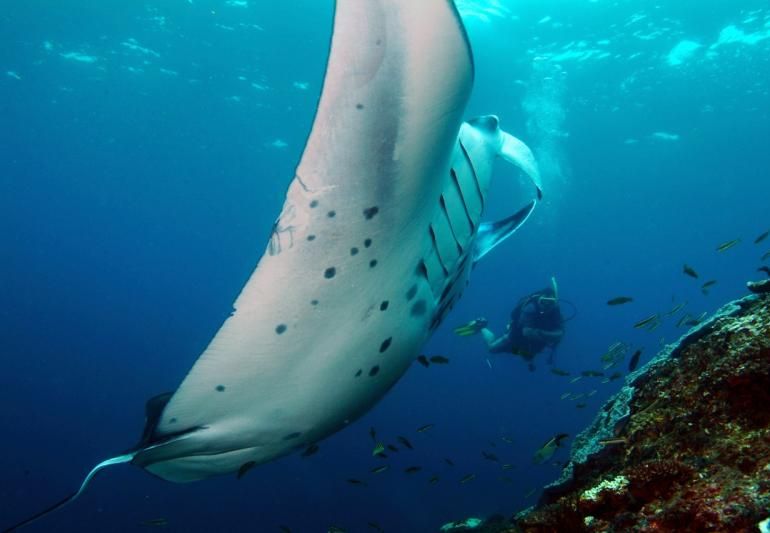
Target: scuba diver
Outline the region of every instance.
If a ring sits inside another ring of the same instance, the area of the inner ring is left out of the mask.
[[[534,370],[533,359],[539,353],[550,347],[549,364],[553,363],[554,351],[563,338],[565,320],[560,309],[556,279],[551,277],[551,286],[521,298],[511,313],[511,318],[505,333],[498,338],[487,327],[487,319],[478,318],[454,330],[459,336],[469,336],[480,332],[487,345],[489,353],[509,353],[523,357],[528,363],[530,371]]]

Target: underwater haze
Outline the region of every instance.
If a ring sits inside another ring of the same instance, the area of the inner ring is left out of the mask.
[[[544,198],[525,225],[478,264],[464,297],[422,351],[427,356],[446,356],[449,364],[413,365],[393,389],[364,417],[322,442],[313,456],[292,455],[255,468],[239,481],[232,475],[189,484],[171,484],[127,465],[100,474],[78,501],[24,529],[29,532],[242,531],[326,532],[332,525],[347,531],[433,532],[449,520],[513,513],[536,503],[543,486],[558,478],[572,439],[622,385],[632,352],[642,349],[641,365],[708,312],[745,293],[745,281],[767,276],[757,268],[770,265],[770,238],[754,243],[770,226],[770,8],[765,0],[493,0],[457,1],[474,51],[476,78],[465,118],[494,113],[504,128],[532,147],[543,175]],[[141,435],[147,398],[175,389],[231,311],[232,304],[264,250],[313,120],[324,75],[334,7],[332,0],[29,1],[8,3],[0,15],[0,317],[0,528],[8,527],[71,493],[94,464],[132,446]],[[453,329],[481,315],[500,334],[519,298],[548,286],[554,276],[567,325],[551,366],[546,353],[536,356],[532,370],[520,355],[489,355],[480,336],[457,337]],[[518,191],[513,167],[498,165],[485,218],[496,219],[511,213]],[[570,435],[551,459],[535,465],[532,455],[560,432]],[[374,458],[370,431],[399,450]],[[626,355],[612,366],[600,357],[620,341]],[[606,303],[619,295],[634,299],[620,306]],[[586,370],[605,375],[581,377]]]

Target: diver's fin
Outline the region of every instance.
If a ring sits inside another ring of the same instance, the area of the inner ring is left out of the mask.
[[[75,500],[83,493],[87,486],[96,474],[101,470],[109,466],[131,462],[136,454],[136,452],[133,452],[108,459],[96,465],[88,474],[83,481],[79,489],[65,498],[30,517],[8,528],[2,530],[2,533],[10,533],[39,519],[61,508]]]
[[[476,324],[475,325],[473,320],[471,323],[455,328],[454,331],[455,334],[462,337],[467,336],[471,336],[476,334],[480,331]]]
[[[531,202],[510,217],[499,221],[488,223],[482,223],[479,228],[474,251],[474,262],[478,261],[492,249],[518,229],[526,220],[532,212],[536,204],[535,200]]]
[[[454,329],[454,333],[459,336],[470,336],[476,333],[475,331],[472,327],[466,326],[462,326]]]
[[[542,183],[538,165],[530,148],[522,141],[504,131],[500,130],[502,138],[502,143],[498,155],[508,162],[516,166],[524,172],[532,181],[536,187],[538,200],[542,199]]]

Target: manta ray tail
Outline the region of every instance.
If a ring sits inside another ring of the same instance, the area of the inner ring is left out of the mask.
[[[82,482],[78,490],[52,505],[30,517],[8,528],[1,530],[0,533],[9,533],[29,524],[61,508],[77,499],[85,490],[97,473],[107,467],[120,464],[131,463],[141,458],[140,454],[160,447],[177,439],[182,438],[201,428],[193,427],[176,433],[163,436],[156,435],[156,427],[162,413],[172,394],[167,392],[153,397],[148,400],[145,407],[145,424],[140,441],[132,448],[120,455],[105,460],[99,463],[91,469]]]
[[[81,484],[79,489],[65,498],[28,518],[8,528],[2,530],[2,533],[7,533],[15,531],[61,508],[75,500],[83,493],[87,486],[96,474],[103,469],[109,466],[131,462],[137,452],[133,451],[119,456],[108,459],[99,463],[90,471]]]

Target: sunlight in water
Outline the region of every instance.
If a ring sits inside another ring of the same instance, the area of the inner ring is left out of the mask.
[[[554,62],[535,58],[527,92],[522,105],[527,118],[527,135],[539,164],[545,188],[553,190],[549,185],[563,185],[569,174],[563,143],[568,134],[564,129],[566,114],[563,100],[566,82],[566,74],[561,66]]]
[[[506,18],[511,16],[511,10],[505,5],[507,2],[500,0],[456,0],[456,5],[460,13],[464,20],[475,19],[485,22],[489,22],[494,17]]]

